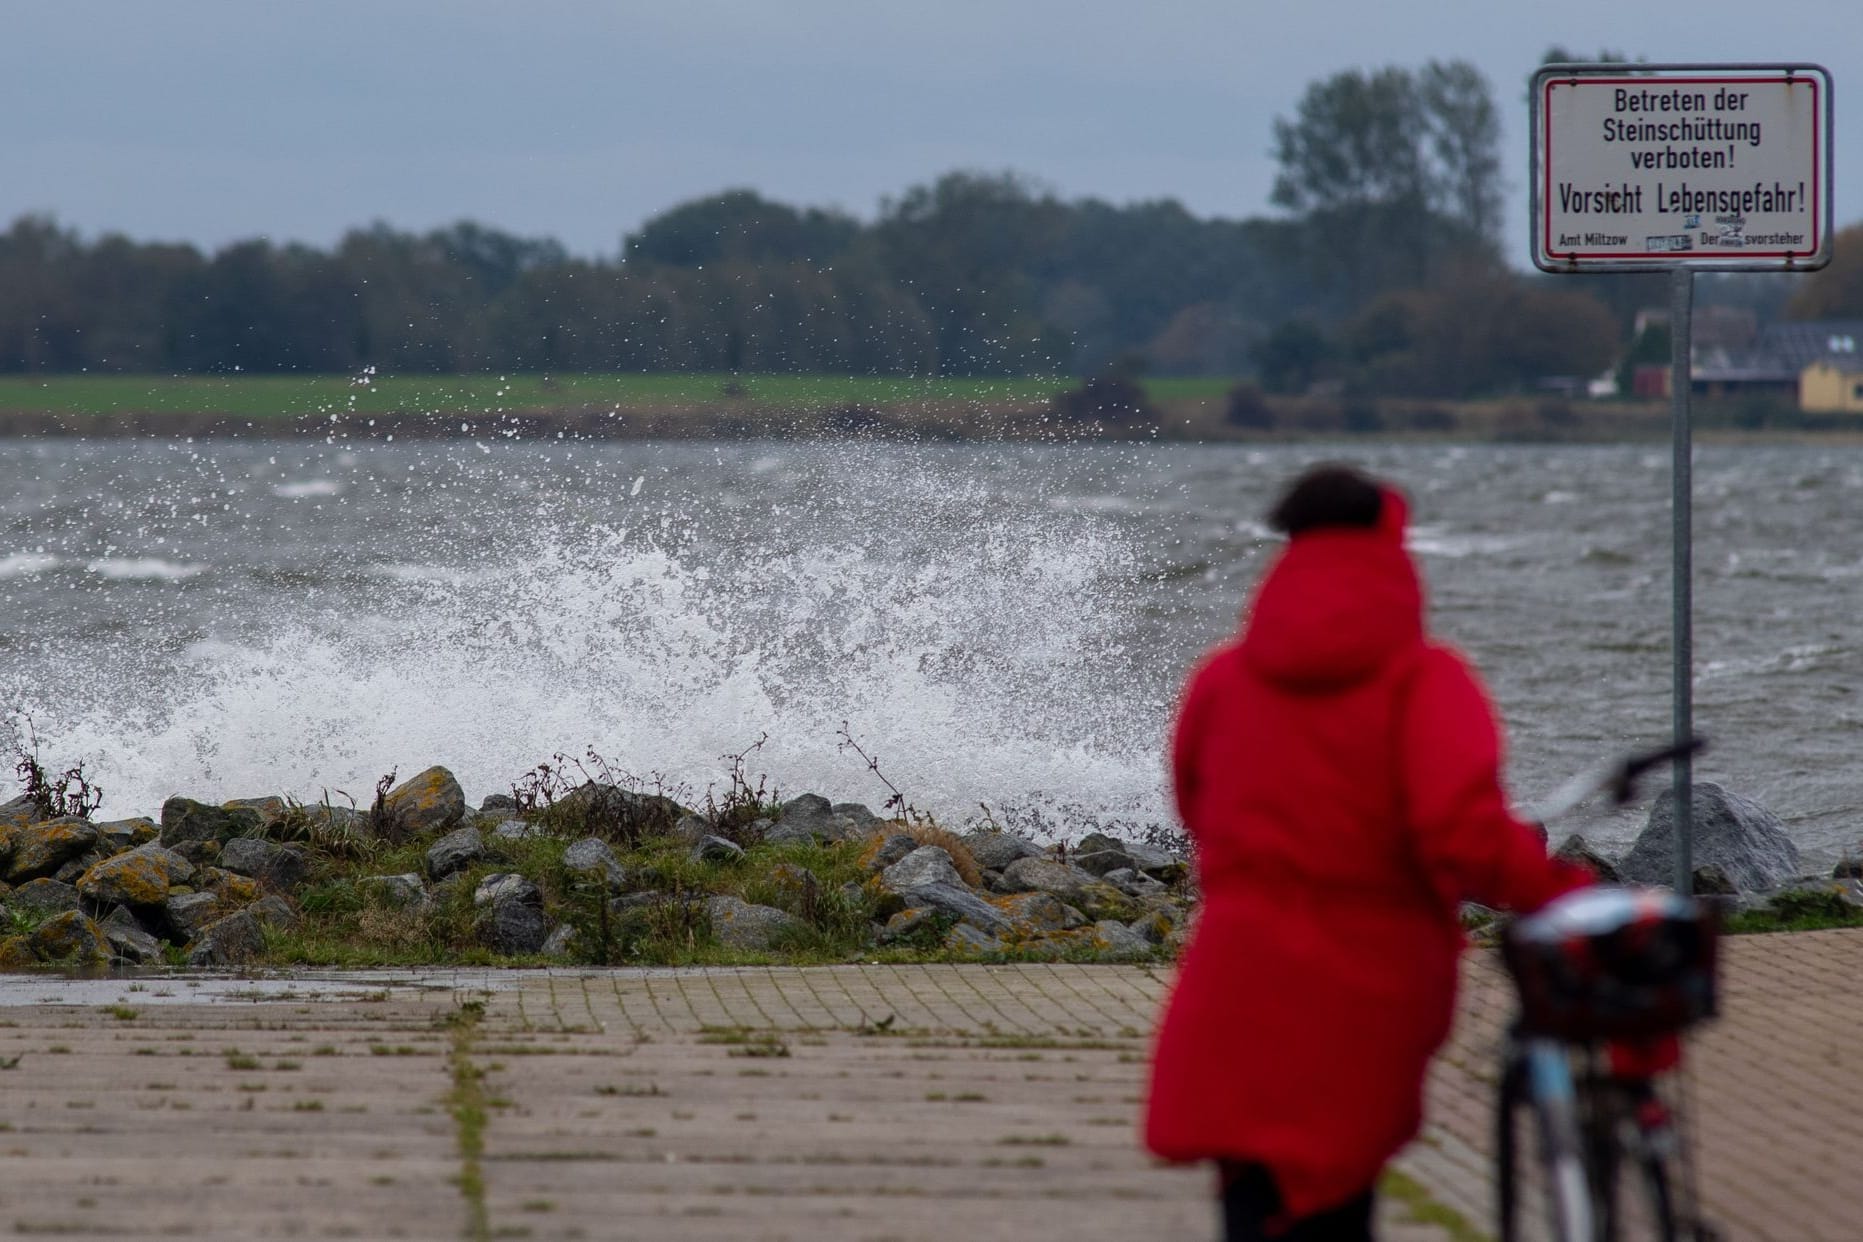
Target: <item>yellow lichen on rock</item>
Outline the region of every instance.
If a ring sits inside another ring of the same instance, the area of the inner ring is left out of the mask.
[[[435,766],[411,778],[385,795],[383,808],[391,825],[401,833],[423,834],[451,827],[465,817],[465,794],[454,776],[445,767]]]
[[[80,895],[102,904],[125,904],[133,906],[155,906],[170,895],[173,873],[161,857],[139,848],[96,863],[77,880]]]
[[[30,937],[31,949],[40,961],[91,964],[107,962],[111,954],[109,943],[101,928],[91,919],[76,911],[67,911],[47,919]]]
[[[16,935],[0,940],[0,970],[14,970],[23,969],[37,964],[38,960],[32,949],[30,937],[22,935]]]

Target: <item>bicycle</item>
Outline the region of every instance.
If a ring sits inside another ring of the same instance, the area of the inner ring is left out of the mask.
[[[1716,1236],[1699,1215],[1687,1145],[1668,1087],[1679,1079],[1681,1033],[1715,1014],[1717,922],[1712,907],[1666,891],[1600,886],[1575,892],[1508,926],[1502,952],[1522,1004],[1504,1042],[1497,1125],[1497,1200],[1500,1242],[1518,1242],[1522,1199],[1518,1175],[1521,1123],[1528,1116],[1536,1123],[1547,1213],[1554,1242],[1620,1242],[1637,1225],[1664,1242],[1706,1242]],[[1688,744],[1622,760],[1568,784],[1538,816],[1544,824],[1602,789],[1620,804],[1632,799],[1639,774],[1702,746],[1698,738]],[[1624,1163],[1632,1165],[1643,1195],[1627,1203],[1621,1187]]]

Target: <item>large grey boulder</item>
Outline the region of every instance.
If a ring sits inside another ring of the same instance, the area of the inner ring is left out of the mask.
[[[981,869],[1001,872],[1020,857],[1045,857],[1047,852],[1033,842],[1006,832],[982,830],[966,834],[961,840]]]
[[[265,940],[261,924],[252,914],[243,911],[225,917],[204,926],[186,947],[186,964],[192,968],[233,966],[253,961],[265,952]]]
[[[1099,881],[1098,877],[1079,868],[1042,858],[1029,857],[1016,860],[1003,869],[1003,883],[1013,891],[1037,891],[1050,893],[1067,902],[1086,896]]]
[[[1093,940],[1103,956],[1117,959],[1147,957],[1152,955],[1152,942],[1142,934],[1116,921],[1102,920],[1095,924],[1092,932]]]
[[[565,869],[580,878],[603,881],[610,891],[620,891],[625,887],[626,877],[624,869],[608,844],[599,838],[589,837],[573,842],[564,852],[562,861]]]
[[[437,840],[426,852],[425,863],[428,876],[436,880],[466,869],[486,854],[486,847],[482,836],[476,828],[465,826]]]
[[[384,827],[393,834],[420,836],[451,828],[465,818],[466,802],[463,790],[451,772],[440,766],[433,766],[392,789],[383,800]]]
[[[33,798],[22,794],[0,805],[0,829],[23,826],[41,817],[39,806]]]
[[[263,827],[263,817],[259,811],[250,807],[213,806],[177,796],[170,798],[163,804],[160,835],[161,844],[171,847],[183,842],[196,841],[225,842],[236,837],[254,835]]]
[[[781,936],[799,931],[807,926],[791,915],[773,907],[753,905],[731,896],[715,896],[706,901],[705,908],[715,938],[724,946],[740,950],[759,951],[771,949]]]
[[[126,963],[134,965],[157,963],[162,959],[162,946],[158,939],[140,926],[127,911],[120,907],[98,923],[110,945],[115,957]]]
[[[548,926],[542,909],[541,896],[535,885],[519,876],[491,876],[474,893],[475,903],[480,905],[480,912],[475,920],[475,930],[480,941],[497,952],[509,954],[534,954],[541,950],[548,936]],[[487,900],[478,902],[483,893]]]
[[[1027,892],[1000,899],[992,904],[1013,922],[1018,933],[1025,936],[1056,931],[1070,930],[1084,926],[1087,921],[1081,913],[1050,894],[1038,892]]]
[[[940,847],[927,845],[916,848],[899,861],[883,869],[881,873],[882,882],[895,891],[902,893],[925,884],[939,883],[962,886],[962,879],[949,852]]]
[[[964,885],[948,851],[936,846],[923,846],[880,873],[883,888],[899,897],[906,907],[928,907],[993,935],[1010,930],[1013,924],[1008,916]]]
[[[1711,782],[1698,782],[1691,789],[1692,861],[1696,867],[1717,866],[1741,892],[1766,891],[1786,884],[1800,873],[1799,853],[1777,817],[1761,805]],[[1647,824],[1628,854],[1617,865],[1622,878],[1632,883],[1668,885],[1674,882],[1674,793],[1665,789],[1655,802]]]
[[[153,820],[146,817],[135,817],[122,820],[97,823],[98,839],[98,849],[108,855],[116,854],[156,840],[159,836],[159,829]]]
[[[868,837],[880,828],[881,822],[864,806],[848,803],[836,805],[818,795],[805,793],[784,803],[771,828],[766,831],[765,840],[773,842],[797,842],[809,840],[828,843]]]
[[[220,900],[211,892],[197,891],[168,896],[162,903],[162,917],[177,942],[185,943],[196,939],[208,925],[216,920],[222,913]]]
[[[217,862],[222,869],[257,880],[265,887],[280,891],[294,891],[303,885],[308,876],[309,864],[302,850],[248,837],[235,839],[223,845]]]
[[[1070,853],[1070,861],[1082,869],[1102,877],[1113,870],[1130,869],[1167,884],[1176,882],[1184,877],[1188,869],[1187,861],[1159,847],[1135,841],[1125,841],[1097,831],[1080,839]]]

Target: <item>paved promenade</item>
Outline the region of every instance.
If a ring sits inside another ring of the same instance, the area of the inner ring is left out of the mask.
[[[1153,1166],[1135,1147],[1147,1034],[1169,973],[1145,968],[1036,965],[519,973],[473,971],[315,978],[91,980],[0,978],[0,1217],[0,1235],[223,1238],[948,1239],[1210,1239],[1216,1230],[1203,1172]],[[1729,1016],[1697,1048],[1697,1106],[1710,1205],[1729,1239],[1851,1239],[1860,1235],[1849,1200],[1863,1147],[1863,1123],[1848,1102],[1863,1067],[1863,931],[1739,939],[1729,947]],[[1404,1242],[1478,1238],[1490,1230],[1487,1158],[1494,1039],[1507,1010],[1505,983],[1487,956],[1472,955],[1459,1031],[1432,1084],[1433,1126],[1399,1163],[1405,1177],[1381,1209],[1381,1238]]]

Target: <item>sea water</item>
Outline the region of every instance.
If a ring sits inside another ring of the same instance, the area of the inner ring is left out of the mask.
[[[859,442],[636,443],[501,439],[417,441],[0,441],[0,707],[33,730],[46,763],[84,762],[106,790],[106,815],[155,814],[166,796],[370,799],[380,776],[445,763],[476,802],[561,751],[696,798],[721,785],[733,754],[781,791],[880,804],[893,793],[953,824],[985,818],[1062,836],[1170,822],[1161,751],[1180,681],[1203,650],[1233,633],[1243,596],[1279,543],[1260,521],[1278,486],[1314,459],[1351,459],[1409,488],[1435,632],[1465,649],[1485,673],[1510,733],[1509,784],[1524,801],[1606,752],[1661,740],[1669,729],[1670,534],[1666,448],[1433,445],[923,445]],[[1707,445],[1696,459],[1696,720],[1716,745],[1696,770],[1776,810],[1815,866],[1863,838],[1863,665],[1856,615],[1863,588],[1863,449]],[[1628,845],[1644,814],[1593,809],[1569,824],[1611,848]]]

